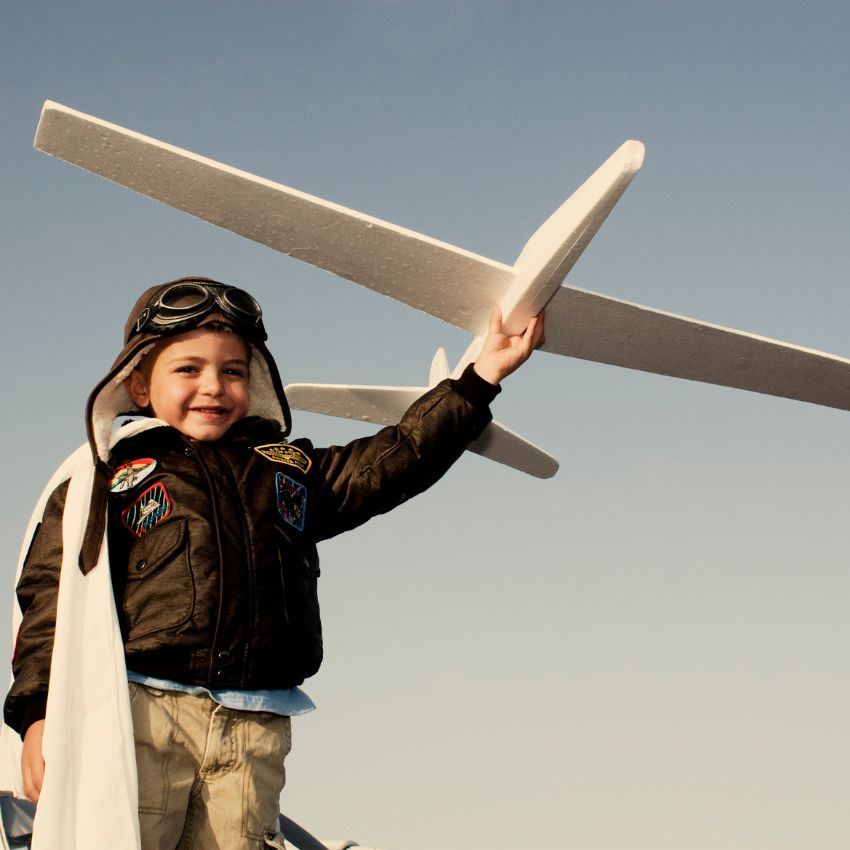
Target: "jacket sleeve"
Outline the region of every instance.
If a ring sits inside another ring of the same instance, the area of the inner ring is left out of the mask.
[[[64,481],[49,497],[40,523],[35,530],[16,590],[23,618],[17,634],[12,662],[14,681],[4,705],[4,721],[23,737],[31,724],[45,717],[50,668],[54,637],[60,571],[62,559],[62,518],[69,481]]]
[[[470,364],[458,380],[447,379],[425,394],[408,409],[398,425],[384,428],[373,436],[353,441],[345,446],[317,450],[310,486],[311,530],[315,540],[325,539],[358,526],[374,516],[388,511],[427,489],[443,475],[472,441],[479,437],[492,418],[488,405],[501,390],[479,377]]]

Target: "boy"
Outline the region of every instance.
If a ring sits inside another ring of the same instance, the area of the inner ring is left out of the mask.
[[[89,399],[86,421],[95,467],[86,493],[88,511],[76,512],[65,503],[81,503],[77,471],[52,491],[31,542],[17,590],[23,616],[13,662],[15,680],[5,704],[5,721],[24,737],[21,764],[25,794],[35,801],[50,778],[54,748],[67,781],[76,781],[92,762],[91,747],[63,739],[43,757],[44,718],[74,712],[85,724],[91,712],[65,693],[80,686],[55,668],[71,642],[102,644],[103,639],[65,637],[72,617],[61,614],[65,581],[87,591],[96,576],[109,572],[127,673],[138,776],[138,809],[143,848],[258,848],[283,845],[275,834],[284,758],[290,748],[290,716],[314,707],[298,686],[317,671],[323,655],[316,585],[319,573],[316,543],[384,513],[432,485],[486,427],[499,382],[524,362],[542,339],[542,322],[534,319],[521,337],[506,337],[496,310],[478,360],[456,381],[444,381],[412,405],[399,424],[343,447],[316,449],[306,439],[288,443],[289,411],[276,365],[266,346],[260,306],[247,292],[204,278],[186,278],[146,290],[135,304],[125,327],[125,348]],[[115,416],[127,412],[156,417],[110,433]],[[62,550],[79,538],[78,574],[76,553]],[[101,683],[86,670],[92,690]],[[78,662],[79,648],[63,666]]]

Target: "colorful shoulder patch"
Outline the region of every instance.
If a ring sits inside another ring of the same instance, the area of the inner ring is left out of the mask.
[[[128,490],[137,485],[155,469],[157,462],[152,458],[139,458],[123,464],[114,469],[109,484],[110,491],[116,493]]]
[[[164,485],[161,483],[157,483],[144,490],[130,506],[121,513],[121,518],[124,524],[136,538],[140,538],[144,533],[148,532],[171,513],[172,503]]]
[[[277,503],[278,510],[283,520],[290,525],[300,531],[304,530],[306,512],[307,490],[303,484],[292,479],[281,472],[277,472],[275,479]]]
[[[305,473],[310,469],[312,462],[308,455],[300,449],[288,443],[282,443],[268,444],[254,447],[255,451],[272,462],[293,466]]]

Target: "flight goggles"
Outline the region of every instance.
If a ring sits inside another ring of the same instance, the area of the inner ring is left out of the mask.
[[[211,314],[219,313],[241,334],[253,341],[265,341],[267,337],[262,321],[262,311],[258,302],[244,290],[224,284],[200,280],[182,280],[169,285],[156,294],[140,313],[135,323],[131,338],[143,332],[158,334],[172,334],[197,327],[203,318]]]

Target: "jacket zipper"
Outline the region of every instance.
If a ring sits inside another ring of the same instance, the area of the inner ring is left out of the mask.
[[[218,645],[219,631],[223,618],[224,595],[223,587],[224,562],[219,519],[220,513],[216,489],[210,471],[199,450],[198,441],[190,437],[183,437],[190,446],[186,453],[195,457],[206,479],[212,508],[219,562],[219,604],[215,632],[211,649],[211,667],[214,673],[216,659],[215,649]],[[249,622],[248,638],[243,653],[243,663],[247,661],[247,653],[255,630],[254,571],[255,567],[253,551],[249,545],[248,527],[244,505],[241,500],[237,499],[242,530],[243,551],[245,556],[248,582]],[[281,552],[278,546],[278,560],[283,598],[283,610],[285,621],[289,625],[286,587]],[[222,458],[221,464],[229,485],[229,490],[238,496],[238,485],[226,458]]]

